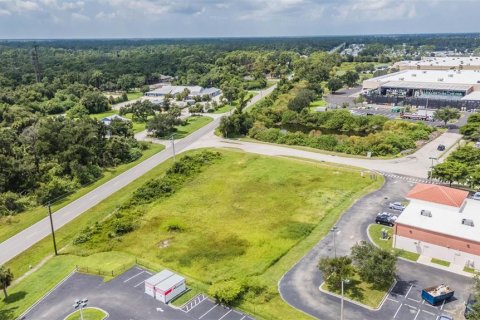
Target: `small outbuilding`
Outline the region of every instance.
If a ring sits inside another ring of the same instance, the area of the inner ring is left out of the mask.
[[[167,303],[186,290],[185,278],[168,270],[164,270],[160,272],[145,280],[145,293],[149,295],[162,302]]]

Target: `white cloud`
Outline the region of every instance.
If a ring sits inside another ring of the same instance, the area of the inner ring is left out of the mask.
[[[5,9],[0,9],[0,16],[7,16],[11,15],[11,12]]]
[[[384,21],[406,19],[410,19],[416,16],[416,0],[400,2],[395,0],[366,0],[360,1],[351,0],[340,5],[336,9],[338,19],[345,21],[347,20],[360,21]]]
[[[78,21],[87,21],[91,19],[88,16],[75,12],[71,14],[72,19]]]
[[[99,20],[106,19],[112,19],[116,17],[117,16],[115,12],[107,13],[106,13],[102,11],[95,15],[95,18]]]

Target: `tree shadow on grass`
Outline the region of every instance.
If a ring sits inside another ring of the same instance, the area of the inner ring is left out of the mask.
[[[17,308],[18,307],[13,307],[11,308],[5,309],[5,308],[0,310],[0,320],[10,320],[15,318],[14,316],[14,312]]]
[[[8,295],[8,297],[4,299],[4,302],[7,304],[13,303],[23,299],[27,294],[25,291],[20,291]]]
[[[359,286],[361,283],[361,281],[353,279],[351,279],[349,284],[346,285],[344,289],[345,289],[346,294],[354,300],[361,301],[363,301],[364,297],[364,289],[360,288]]]

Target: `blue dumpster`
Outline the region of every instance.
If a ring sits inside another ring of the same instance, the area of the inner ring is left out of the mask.
[[[446,285],[444,284],[440,284],[442,285],[427,288],[423,289],[421,294],[423,299],[432,305],[435,305],[440,303],[444,301],[445,300],[452,298],[454,294],[454,290],[453,290]]]

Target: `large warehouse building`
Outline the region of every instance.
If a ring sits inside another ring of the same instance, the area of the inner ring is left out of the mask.
[[[398,69],[402,71],[403,70],[450,70],[454,69],[461,70],[480,70],[480,57],[422,57],[422,60],[414,60],[402,61],[395,63],[393,67]]]
[[[429,184],[417,184],[406,196],[410,203],[397,219],[394,229],[394,247],[429,257],[444,260],[461,267],[467,266],[471,268],[480,269],[480,201],[467,198],[468,192],[452,188]]]
[[[363,83],[363,93],[369,103],[401,103],[432,108],[440,108],[445,106],[449,106],[468,109],[480,108],[480,70],[405,70],[366,80]]]

